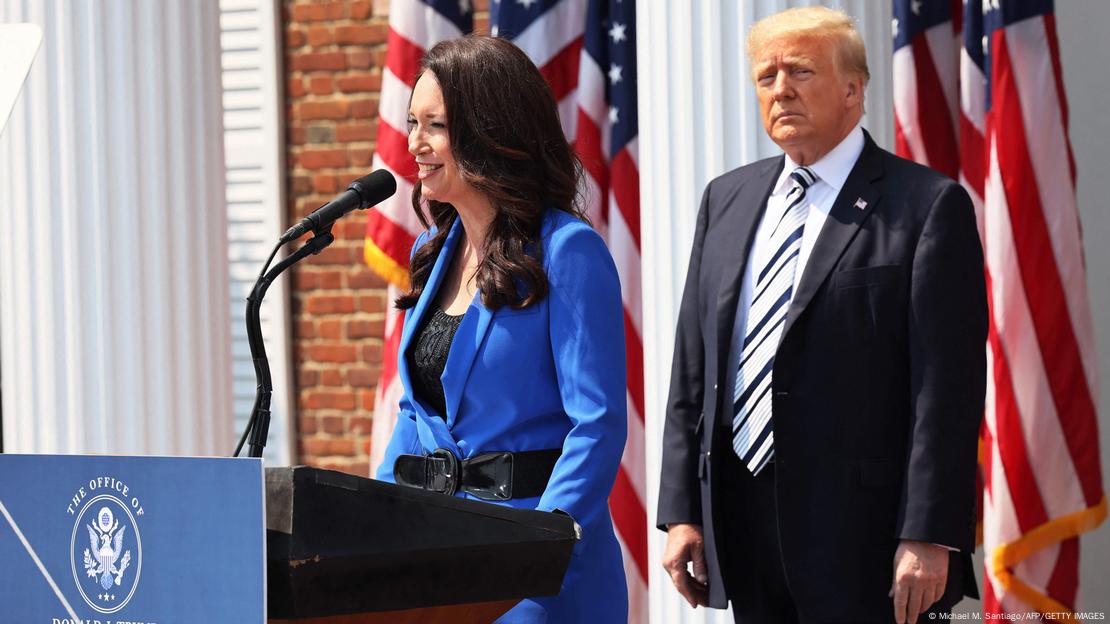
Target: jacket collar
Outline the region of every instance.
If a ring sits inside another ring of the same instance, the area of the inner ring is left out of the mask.
[[[448,448],[461,457],[465,457],[450,432],[457,418],[461,398],[467,378],[490,326],[495,313],[481,303],[480,289],[470,304],[455,334],[441,379],[446,401],[446,422],[414,393],[407,354],[416,337],[416,332],[432,309],[445,276],[450,272],[451,262],[464,233],[460,220],[456,218],[451,226],[444,244],[435,261],[427,282],[417,302],[405,320],[399,350],[398,374],[417,414],[417,430],[425,449]]]
[[[810,254],[787,313],[782,338],[786,337],[794,324],[809,304],[865,221],[881,200],[881,194],[876,182],[883,177],[882,151],[874,142],[869,134],[864,130],[864,147],[834,203]]]

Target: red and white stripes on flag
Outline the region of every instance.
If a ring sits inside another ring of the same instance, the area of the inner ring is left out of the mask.
[[[980,462],[984,487],[982,533],[985,554],[984,613],[993,615],[1079,611],[1078,535],[1099,525],[1107,514],[1099,457],[1097,423],[1097,372],[1075,188],[1075,167],[1067,134],[1068,118],[1052,2],[1048,0],[968,0],[962,14],[960,4],[894,0],[894,87],[898,153],[959,179],[974,199],[985,253],[990,314],[988,390]]]
[[[601,0],[532,0],[490,3],[491,34],[509,38],[529,55],[548,81],[558,103],[563,129],[583,161],[589,214],[596,228],[606,238],[620,274],[625,315],[628,380],[628,441],[609,504],[623,552],[629,591],[629,622],[647,622],[647,538],[640,286],[639,199],[635,63],[635,2],[623,2],[611,7]],[[415,179],[415,164],[407,150],[406,121],[408,101],[422,54],[435,43],[470,32],[473,22],[469,2],[454,0],[391,0],[386,66],[383,70],[377,150],[373,167],[388,169],[398,175],[397,195],[370,212],[365,249],[366,262],[390,282],[390,302],[408,285],[408,254],[421,226],[412,211],[410,198]],[[402,390],[396,367],[403,315],[388,307],[383,365],[376,398],[370,469],[376,470],[390,435]]]
[[[609,503],[622,549],[629,594],[629,622],[648,622],[648,587],[645,438],[641,294],[640,219],[638,155],[638,114],[636,94],[636,33],[635,2],[588,1],[579,68],[575,146],[585,168],[591,218],[606,239],[620,275],[624,310],[627,374],[628,440]]]

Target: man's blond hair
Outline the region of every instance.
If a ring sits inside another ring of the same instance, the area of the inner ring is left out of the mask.
[[[786,38],[801,37],[817,38],[832,43],[836,52],[835,61],[839,72],[862,76],[865,86],[870,78],[864,43],[851,17],[841,11],[820,6],[789,9],[766,17],[754,24],[749,31],[747,43],[750,70],[754,81],[754,63],[760,51],[772,42]]]

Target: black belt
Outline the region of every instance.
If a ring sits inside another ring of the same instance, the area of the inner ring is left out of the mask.
[[[484,453],[461,461],[449,450],[441,448],[428,455],[399,455],[394,464],[394,480],[399,484],[452,495],[461,490],[483,500],[502,501],[518,498],[529,498],[541,495],[545,489],[556,462],[561,454],[561,449],[517,452],[498,452]]]

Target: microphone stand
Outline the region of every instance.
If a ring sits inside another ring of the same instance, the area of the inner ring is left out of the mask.
[[[283,243],[279,242],[264,265],[257,281],[247,299],[246,316],[247,336],[257,381],[256,396],[251,415],[233,456],[239,456],[245,441],[249,439],[248,457],[261,457],[267,440],[270,421],[270,403],[272,392],[272,380],[261,329],[260,314],[261,303],[269,286],[281,273],[307,256],[317,254],[334,241],[330,224],[314,232],[314,236],[301,247],[267,271],[270,263]]]

